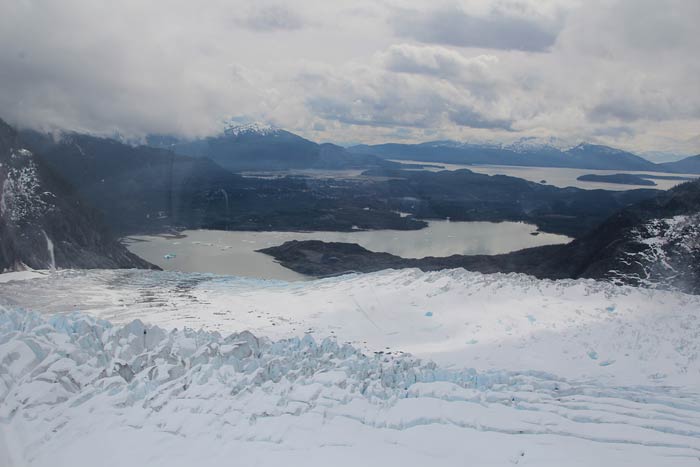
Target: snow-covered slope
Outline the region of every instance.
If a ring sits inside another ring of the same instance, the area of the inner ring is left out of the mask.
[[[569,277],[588,277],[632,285],[683,291],[687,293],[700,294],[700,181],[692,181],[677,186],[653,198],[628,207],[613,215],[604,222],[583,236],[564,246],[554,255],[541,259],[546,269],[554,275],[561,270]]]
[[[619,251],[616,260],[627,266],[635,265],[633,272],[610,271],[609,275],[613,281],[635,282],[645,286],[673,289],[679,287],[686,290],[697,290],[697,279],[700,275],[700,213],[692,215],[680,215],[665,219],[653,219],[632,229],[631,233],[637,247],[632,251]]]
[[[0,282],[0,456],[18,465],[166,465],[325,465],[539,465],[630,465],[669,466],[697,465],[700,454],[700,297],[586,281],[540,281],[524,275],[484,275],[460,270],[425,273],[415,270],[388,271],[301,283],[269,282],[230,277],[166,272],[105,270],[101,271],[61,271],[30,280]]]
[[[249,135],[257,135],[264,136],[273,135],[279,131],[279,129],[271,125],[259,122],[255,122],[246,124],[240,124],[234,121],[224,121],[224,134],[231,136],[237,136],[246,134]]]
[[[502,146],[505,148],[520,153],[525,153],[537,151],[543,152],[562,151],[571,147],[570,143],[559,138],[550,136],[541,138],[537,137],[523,137]]]

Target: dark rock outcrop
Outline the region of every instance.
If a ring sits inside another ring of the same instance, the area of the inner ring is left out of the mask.
[[[96,212],[87,207],[72,189],[31,152],[19,143],[16,131],[0,119],[0,271],[14,270],[28,267],[36,269],[55,268],[155,268],[151,264],[132,254],[109,232]]]
[[[438,258],[407,259],[384,253],[371,252],[355,244],[327,243],[316,241],[294,241],[259,251],[272,256],[284,266],[307,275],[326,276],[352,272],[370,272],[390,268],[416,267],[425,270],[460,268],[486,273],[503,272],[518,272],[549,279],[588,278],[612,281],[616,283],[678,290],[695,294],[700,294],[700,181],[693,181],[678,186],[651,199],[622,210],[588,233],[566,245],[556,245],[532,248],[501,255],[456,255]]]

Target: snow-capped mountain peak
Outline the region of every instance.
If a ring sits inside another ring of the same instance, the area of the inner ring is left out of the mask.
[[[560,150],[567,149],[572,146],[560,138],[552,137],[538,137],[531,136],[527,137],[523,137],[504,145],[503,148],[516,152],[527,152],[535,150],[549,149]]]
[[[488,139],[473,139],[465,141],[443,140],[435,141],[428,143],[436,147],[469,148],[479,147],[493,149],[502,149],[520,153],[536,151],[545,149],[548,150],[564,150],[572,147],[571,143],[555,137],[539,137],[529,136],[523,137],[513,141],[507,142]]]
[[[441,140],[431,141],[423,144],[432,147],[463,149],[473,148],[477,147],[484,148],[502,148],[502,143],[492,141],[492,140],[471,139],[466,141],[446,140]]]
[[[595,151],[601,154],[616,154],[625,153],[625,151],[607,146],[585,142],[582,142],[577,145],[573,147],[568,151],[573,152],[578,152]]]
[[[269,124],[260,122],[253,122],[245,124],[240,124],[240,122],[229,120],[224,122],[224,134],[231,136],[237,136],[245,134],[251,135],[252,134],[265,136],[273,134],[279,131],[279,129]]]

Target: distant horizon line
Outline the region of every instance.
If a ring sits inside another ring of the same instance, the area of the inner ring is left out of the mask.
[[[11,123],[0,116],[0,119],[19,131],[32,131],[51,136],[55,139],[60,136],[74,134],[109,139],[132,145],[146,145],[147,139],[155,137],[172,138],[185,141],[194,141],[209,138],[225,136],[227,131],[233,128],[243,128],[259,126],[264,126],[267,131],[283,131],[317,144],[332,144],[346,149],[356,146],[376,146],[390,144],[413,146],[434,143],[453,143],[466,146],[490,146],[508,150],[513,150],[508,147],[527,140],[541,141],[546,140],[561,140],[561,145],[541,143],[541,147],[550,147],[564,152],[582,145],[588,145],[601,146],[635,155],[654,163],[673,162],[669,160],[657,162],[646,158],[650,155],[672,157],[678,160],[700,154],[700,149],[689,152],[667,151],[650,149],[642,151],[623,149],[606,143],[593,140],[577,139],[575,144],[570,142],[565,138],[550,136],[541,137],[524,135],[511,140],[503,139],[485,139],[475,138],[464,140],[441,138],[416,141],[386,140],[382,142],[369,143],[361,141],[315,140],[291,130],[272,124],[253,121],[232,126],[222,125],[222,129],[217,133],[194,136],[179,135],[174,133],[145,133],[139,136],[126,136],[119,131],[107,132],[60,128],[49,129]]]

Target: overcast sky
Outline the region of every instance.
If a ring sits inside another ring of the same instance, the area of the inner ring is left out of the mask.
[[[562,0],[370,1],[302,0],[298,1],[150,0],[0,0],[0,118],[21,126],[137,136],[153,132],[192,136],[216,133],[223,118],[267,122],[316,140],[342,143],[399,141],[412,142],[440,139],[508,141],[526,136],[555,137],[569,142],[594,141],[637,151],[659,150],[689,154],[700,153],[700,0]]]

